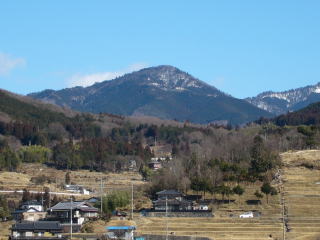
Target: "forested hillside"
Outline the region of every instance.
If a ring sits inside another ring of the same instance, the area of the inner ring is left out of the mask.
[[[310,105],[298,111],[282,115],[274,119],[274,123],[280,126],[289,125],[320,125],[320,102],[315,103],[311,104]]]
[[[110,171],[114,172],[127,170],[131,160],[135,160],[139,171],[146,179],[152,181],[151,192],[166,188],[176,188],[184,192],[190,188],[199,191],[228,191],[224,185],[224,181],[272,181],[273,171],[281,164],[279,160],[279,152],[295,149],[301,149],[317,147],[320,139],[318,127],[313,125],[309,126],[287,126],[277,125],[270,121],[262,121],[258,124],[254,123],[242,128],[236,128],[213,125],[194,125],[187,122],[182,123],[157,119],[131,118],[107,114],[84,114],[60,109],[8,93],[0,92],[0,132],[1,136],[0,147],[0,169],[13,171],[18,168],[21,162],[38,162],[61,169],[88,169],[96,171]],[[164,168],[159,171],[155,172],[148,168],[148,164],[155,153],[152,150],[156,141],[157,146],[166,146],[170,151],[172,158],[163,162]],[[310,106],[311,111],[315,112],[316,106]]]

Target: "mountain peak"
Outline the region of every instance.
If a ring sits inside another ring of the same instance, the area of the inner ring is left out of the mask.
[[[193,89],[197,88],[199,89],[204,88],[208,88],[218,91],[216,88],[207,84],[187,73],[182,71],[174,66],[168,65],[161,65],[157,66],[143,69],[135,73],[140,74],[139,79],[141,83],[146,84],[150,86],[158,87],[164,90],[174,90],[181,91]]]
[[[187,120],[198,123],[207,123],[215,121],[228,121],[233,124],[243,123],[249,121],[254,120],[262,116],[271,116],[270,114],[242,100],[236,99],[227,95],[210,85],[175,67],[168,65],[160,65],[160,66],[145,68],[135,72],[126,74],[113,80],[101,82],[85,88],[71,88],[58,91],[31,94],[32,97],[47,101],[53,102],[62,106],[68,106],[73,109],[80,111],[85,111],[94,113],[105,112],[121,115],[146,116],[153,116],[165,119],[175,119],[181,121]]]

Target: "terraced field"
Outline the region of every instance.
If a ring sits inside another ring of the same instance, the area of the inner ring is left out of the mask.
[[[288,225],[289,232],[286,233],[286,239],[299,240],[316,240],[320,239],[320,168],[318,168],[320,161],[320,151],[312,150],[308,151],[302,151],[282,154],[283,161],[285,165],[283,171],[284,189],[283,187]],[[309,169],[302,166],[309,166]]]
[[[65,177],[66,171],[54,169],[40,164],[22,164],[18,172],[0,172],[0,190],[21,190],[25,188],[29,190],[38,191],[42,191],[44,187],[49,187],[51,191],[64,192],[63,186],[65,182]],[[146,183],[142,181],[142,177],[136,172],[112,173],[102,173],[93,171],[91,172],[87,170],[71,171],[71,182],[83,186],[92,190],[98,194],[101,192],[101,178],[104,194],[114,190],[127,189],[131,189],[131,182],[137,187]],[[30,180],[33,177],[41,176],[44,175],[51,180],[51,183],[46,183],[42,185],[37,185]]]
[[[177,235],[187,235],[196,237],[199,236],[207,237],[218,240],[227,239],[252,240],[281,239],[282,225],[280,221],[271,218],[249,219],[212,218],[170,218],[168,221],[168,232]],[[146,234],[166,234],[166,218],[147,218],[136,221],[138,224],[138,232]]]
[[[246,186],[246,194],[242,198],[241,196],[240,204],[236,201],[232,203],[220,205],[218,209],[214,211],[215,217],[211,218],[168,218],[168,233],[171,233],[175,235],[200,237],[208,237],[217,240],[227,239],[250,240],[259,240],[282,239],[282,235],[283,229],[280,200],[280,195],[270,197],[268,205],[265,199],[262,200],[264,204],[258,205],[247,205],[245,202],[250,199],[255,199],[254,192],[261,186],[258,184]],[[137,224],[138,233],[145,234],[158,234],[162,235],[166,234],[166,227],[167,223],[165,218],[147,218],[136,215],[135,220]],[[253,219],[239,219],[239,214],[251,210],[255,210],[261,212],[261,216]],[[231,198],[238,200],[238,197],[234,196]],[[231,214],[235,217],[230,217]]]
[[[281,240],[285,239],[290,240],[320,240],[320,151],[310,150],[311,151],[288,152],[281,155],[284,165],[283,169],[281,170],[282,182],[276,185],[277,189],[281,190],[280,194],[271,198],[268,205],[263,198],[263,205],[252,206],[246,205],[245,201],[251,199],[258,186],[252,185],[246,186],[246,191],[245,196],[241,199],[240,204],[234,203],[228,204],[224,204],[215,211],[215,217],[211,218],[168,218],[168,232],[176,235],[203,236],[218,240],[226,239],[249,240],[276,239]],[[166,218],[148,218],[136,217],[137,226],[140,233],[149,234],[166,234]],[[230,214],[237,215],[243,211],[256,210],[261,212],[261,217],[252,219],[230,218]],[[282,217],[284,211],[286,225],[283,224]],[[285,234],[283,237],[283,228]]]
[[[255,199],[254,192],[259,189],[261,184],[247,184],[245,187],[246,191],[239,201],[237,195],[230,198],[237,201],[227,204],[222,204],[214,210],[215,217],[211,218],[169,218],[168,220],[164,218],[150,218],[142,217],[138,214],[134,214],[134,220],[137,225],[138,233],[147,234],[165,235],[167,231],[166,227],[168,223],[168,233],[181,236],[206,237],[217,240],[233,239],[234,240],[309,240],[320,240],[320,151],[310,150],[311,151],[289,152],[281,154],[284,165],[281,171],[281,177],[282,181],[276,185],[277,189],[281,190],[281,194],[270,197],[268,205],[264,197],[261,205],[247,205],[245,201]],[[117,189],[128,188],[130,182],[134,182],[135,186],[144,184],[139,175],[134,173],[121,174],[110,174],[92,173],[88,171],[76,171],[71,174],[71,179],[79,184],[82,184],[98,191],[100,186],[100,179],[103,178],[107,186],[105,192],[109,188],[113,188]],[[29,186],[31,189],[30,180],[31,176],[39,175],[39,169],[34,168],[26,169],[22,172],[18,174],[12,175],[5,173],[0,173],[0,186],[7,186],[16,187]],[[261,216],[253,219],[241,219],[237,216],[241,213],[253,210],[261,212]],[[54,175],[62,182],[64,178],[65,172],[51,169],[45,169],[46,175]],[[106,223],[96,224],[100,226],[99,232],[103,232],[105,228]],[[283,212],[285,213],[284,217],[286,224],[285,228],[282,220]],[[285,229],[285,238],[283,238],[283,229]]]

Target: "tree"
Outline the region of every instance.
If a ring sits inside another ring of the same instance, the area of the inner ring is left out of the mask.
[[[46,186],[43,197],[44,201],[44,204],[45,208],[49,208],[50,206],[50,202],[51,200],[50,197],[51,199],[50,194],[50,189],[47,187]]]
[[[273,195],[277,195],[277,192],[275,188],[273,187],[268,183],[264,183],[261,188],[261,192],[265,194],[267,198],[267,205],[268,203],[268,197],[270,194]]]
[[[12,151],[9,147],[5,147],[4,149],[0,149],[0,170],[6,169],[7,170],[14,171],[18,166],[20,162],[18,157],[17,157],[16,153]]]
[[[26,146],[22,147],[19,151],[19,155],[23,162],[26,162],[30,163],[34,162],[39,163],[43,163],[48,162],[49,159],[51,154],[51,150],[48,148],[38,145],[32,145],[30,146]]]
[[[31,196],[30,192],[26,189],[24,189],[23,192],[22,198],[22,202],[25,202],[31,200]]]
[[[243,193],[246,191],[239,185],[238,185],[232,189],[233,192],[239,196],[239,204],[240,202],[240,196],[244,194]]]
[[[6,220],[10,215],[10,213],[7,200],[6,199],[6,198],[1,195],[0,196],[0,217],[2,220]]]
[[[142,176],[144,180],[150,180],[151,177],[153,173],[151,169],[149,167],[141,165],[140,169],[139,170],[139,171]]]
[[[130,203],[129,196],[128,192],[120,191],[122,192],[116,192],[102,198],[103,205],[103,209],[102,209],[104,214],[109,215],[117,208],[121,208],[125,207]]]
[[[232,189],[228,186],[223,185],[221,186],[220,186],[218,191],[222,196],[223,201],[224,199],[224,197],[227,196],[228,198],[228,202],[230,202],[230,195],[234,194],[233,193]]]
[[[69,175],[71,175],[69,171],[68,171],[65,176],[65,184],[70,184],[71,182],[71,176]]]
[[[261,194],[261,191],[260,193],[257,189],[256,192],[254,194],[257,198],[259,200],[263,198],[263,194]]]

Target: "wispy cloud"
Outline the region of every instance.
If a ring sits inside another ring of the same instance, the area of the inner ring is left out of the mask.
[[[85,87],[92,85],[95,83],[100,82],[107,80],[111,80],[115,78],[134,71],[137,71],[148,66],[147,65],[146,63],[136,63],[131,65],[130,65],[124,69],[112,72],[103,72],[87,74],[81,74],[79,73],[74,75],[67,79],[67,83],[68,87],[82,86]]]
[[[211,84],[215,87],[220,88],[220,87],[224,87],[226,83],[226,79],[224,77],[220,76],[218,77],[216,77],[212,82],[211,80]]]
[[[0,75],[4,75],[8,74],[14,69],[18,67],[24,66],[26,63],[25,59],[19,57],[19,58],[14,57],[8,54],[2,53],[0,51]]]

